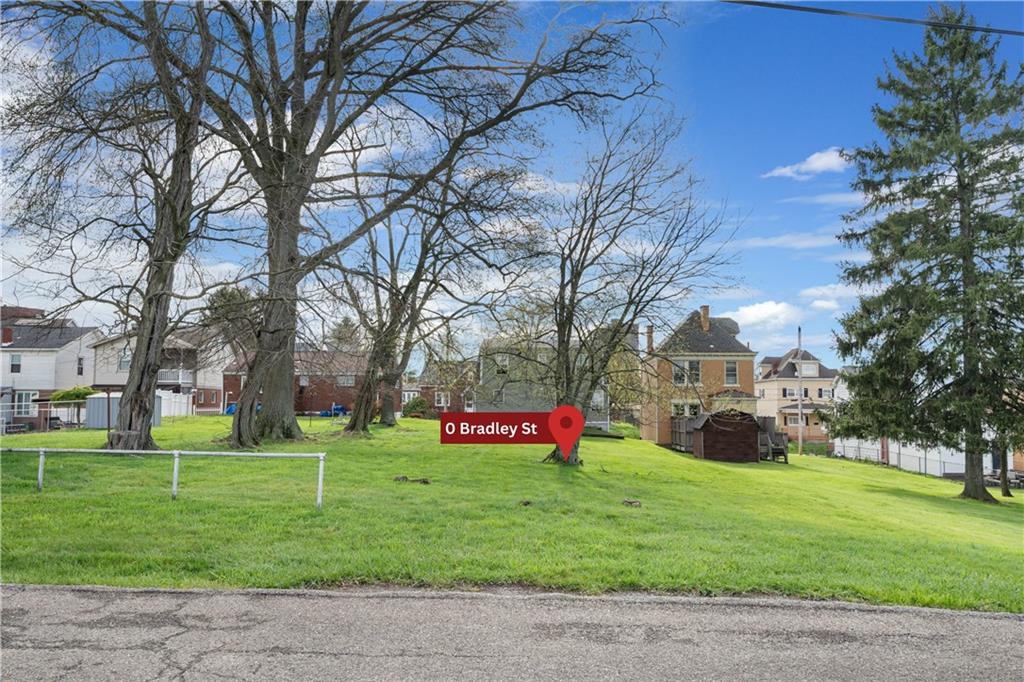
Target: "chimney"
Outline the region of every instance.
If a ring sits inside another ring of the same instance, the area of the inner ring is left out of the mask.
[[[709,307],[708,305],[703,305],[700,307],[701,319],[701,326],[704,332],[709,332],[710,328]]]
[[[13,342],[13,329],[9,327],[2,327],[2,343],[6,345]]]
[[[654,353],[654,332],[653,325],[648,325],[646,329],[646,348],[648,353]]]

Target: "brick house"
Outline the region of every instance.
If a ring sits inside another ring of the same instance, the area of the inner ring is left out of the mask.
[[[438,413],[447,412],[472,412],[476,410],[476,397],[478,365],[476,360],[428,360],[418,379],[418,394],[425,399],[432,410]]]
[[[296,413],[318,413],[332,410],[333,406],[340,405],[351,411],[365,377],[368,354],[362,351],[344,350],[300,350],[294,352],[294,381],[293,385],[294,407]],[[224,373],[224,387],[227,403],[236,402],[246,378],[245,361],[236,361]],[[401,387],[397,386],[393,389],[396,406],[401,404]]]
[[[641,437],[662,445],[671,445],[671,417],[676,416],[697,416],[703,413],[732,409],[752,414],[756,413],[757,403],[754,393],[754,360],[756,353],[736,338],[740,331],[738,324],[730,318],[710,316],[710,307],[706,305],[689,314],[658,347],[654,348],[652,328],[647,331],[647,350],[642,365],[644,389],[641,410]]]

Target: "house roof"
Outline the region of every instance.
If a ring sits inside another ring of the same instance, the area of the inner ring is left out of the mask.
[[[445,383],[450,384],[461,380],[465,383],[475,381],[477,366],[476,360],[428,360],[418,379],[418,385],[423,386],[436,386]]]
[[[355,352],[326,350],[300,350],[294,352],[294,375],[320,376],[346,374],[361,375],[365,373],[367,363],[369,355],[364,351]],[[236,359],[223,370],[225,374],[245,374],[247,369],[245,359]]]
[[[818,358],[805,349],[801,350],[798,358],[796,347],[780,357],[771,357],[767,356],[761,360],[760,365],[771,364],[771,369],[760,377],[759,380],[782,378],[797,378],[795,361],[813,361],[819,363],[819,374],[815,377],[803,377],[810,379],[830,379],[836,377],[838,372],[822,364]]]
[[[823,403],[804,402],[802,408],[804,412],[819,410],[825,411],[831,409],[831,406]],[[795,403],[779,408],[779,411],[785,412],[792,411],[800,411],[800,406],[796,403]]]
[[[35,350],[58,349],[96,330],[98,327],[78,327],[73,325],[55,324],[33,324],[29,325],[16,325],[9,327],[11,331],[11,341],[2,345],[5,350],[15,350],[20,349]]]
[[[754,395],[745,391],[737,389],[725,389],[712,394],[712,397],[727,398],[745,398],[752,399],[756,397]]]
[[[658,348],[658,352],[665,354],[692,353],[712,354],[716,353],[757,354],[736,338],[740,330],[738,325],[733,319],[725,317],[709,317],[709,330],[705,332],[701,326],[701,311],[694,311],[686,318]]]

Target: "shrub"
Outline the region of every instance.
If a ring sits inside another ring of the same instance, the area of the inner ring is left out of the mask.
[[[408,401],[403,407],[402,412],[404,416],[413,416],[417,415],[424,416],[429,410],[429,406],[426,400],[421,396],[416,396]]]
[[[88,386],[77,386],[72,388],[56,391],[49,398],[52,402],[73,401],[84,401],[90,395],[96,392],[94,389]]]

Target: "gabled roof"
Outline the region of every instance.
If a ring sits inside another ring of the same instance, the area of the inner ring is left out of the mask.
[[[58,349],[96,330],[98,327],[80,327],[69,325],[30,324],[10,326],[12,340],[2,345],[5,350],[15,350],[19,349],[32,350]]]
[[[657,349],[659,353],[668,354],[701,353],[707,354],[730,353],[755,355],[756,353],[736,338],[740,330],[738,325],[733,319],[725,317],[709,317],[709,329],[706,333],[701,326],[701,311],[693,311]]]
[[[796,347],[780,357],[764,357],[758,365],[770,364],[771,368],[768,372],[758,378],[758,380],[785,378],[797,378],[795,361],[813,361],[819,363],[819,371],[817,376],[803,377],[810,379],[830,379],[836,377],[838,372],[822,364],[818,358],[805,349],[801,350],[798,358]]]

